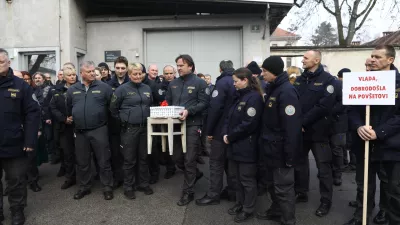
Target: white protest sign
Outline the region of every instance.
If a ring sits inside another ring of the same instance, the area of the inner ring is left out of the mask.
[[[381,71],[359,72],[343,73],[343,105],[395,105],[395,96],[396,84],[395,80],[396,78],[395,71],[391,70],[392,71]]]

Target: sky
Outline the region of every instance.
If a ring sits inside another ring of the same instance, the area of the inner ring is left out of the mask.
[[[396,31],[400,29],[400,17],[396,16],[396,12],[390,12],[391,4],[393,0],[378,0],[376,5],[369,15],[368,20],[364,23],[363,28],[361,28],[364,32],[360,37],[356,37],[352,40],[355,41],[359,40],[363,43],[370,41],[382,36],[382,32],[387,31]],[[309,18],[304,26],[300,26],[298,30],[295,33],[303,37],[302,38],[299,44],[305,44],[310,43],[310,39],[319,24],[325,21],[331,22],[333,26],[336,30],[336,21],[334,17],[330,14],[321,6],[318,9],[319,13],[315,13]],[[297,17],[296,12],[304,13],[304,9],[293,6],[293,7],[288,14],[284,19],[279,26],[281,28],[287,30],[290,28],[291,24],[295,23]],[[365,6],[360,5],[359,12],[363,10]],[[366,0],[363,0],[362,4],[366,2]],[[329,0],[325,0],[326,2],[331,1]],[[350,0],[349,2],[354,2]]]

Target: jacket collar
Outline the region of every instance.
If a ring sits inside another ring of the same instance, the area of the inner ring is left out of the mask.
[[[222,75],[218,76],[219,77],[215,80],[219,81],[218,80],[223,78],[224,77],[228,76],[232,76],[234,71],[234,70],[233,68],[229,68],[227,69],[220,74]]]
[[[16,78],[18,78],[13,75],[14,74],[12,68],[10,67],[8,72],[6,76],[2,79],[1,79],[0,83],[0,87],[8,87],[13,85],[14,83],[13,79]]]
[[[313,72],[306,70],[303,72],[301,76],[306,79],[310,79],[316,77],[317,77],[324,72],[324,70],[322,65],[319,65],[319,66],[315,72]]]
[[[186,81],[191,79],[196,76],[194,73],[190,73],[192,74],[188,74],[184,76],[179,76],[181,77],[177,78],[183,81]]]

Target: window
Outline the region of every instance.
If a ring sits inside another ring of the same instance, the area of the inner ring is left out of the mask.
[[[291,57],[287,57],[286,60],[286,67],[288,67],[292,66],[292,58]]]

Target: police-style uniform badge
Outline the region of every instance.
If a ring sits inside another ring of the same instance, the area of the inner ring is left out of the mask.
[[[158,92],[159,95],[163,95],[163,90],[161,89],[159,89]]]
[[[332,94],[334,91],[334,87],[332,85],[328,85],[326,90],[327,90],[328,93]]]
[[[111,100],[111,102],[115,102],[117,100],[117,96],[114,94],[113,93]]]
[[[218,96],[218,90],[214,90],[212,94],[213,99],[214,98]]]
[[[253,117],[256,115],[256,109],[252,107],[248,108],[247,112],[248,116]]]
[[[191,94],[193,91],[191,89],[187,92]]]
[[[290,116],[294,115],[296,111],[294,106],[290,105],[288,105],[285,109],[285,111],[286,115]]]
[[[271,102],[269,102],[268,107],[272,107],[273,103]]]
[[[208,95],[210,95],[210,89],[208,87],[205,89],[205,93]]]

